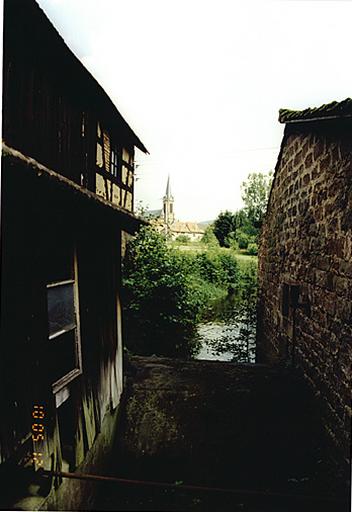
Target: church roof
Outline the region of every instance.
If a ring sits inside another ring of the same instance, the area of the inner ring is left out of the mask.
[[[171,226],[170,228],[172,233],[178,233],[187,234],[197,233],[202,234],[204,233],[204,229],[203,229],[195,222],[187,222],[175,221]]]
[[[163,209],[158,209],[156,210],[149,210],[146,212],[148,217],[149,216],[155,218],[161,217]]]

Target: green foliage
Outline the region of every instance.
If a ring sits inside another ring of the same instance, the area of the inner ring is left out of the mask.
[[[255,227],[260,228],[265,214],[270,191],[272,180],[272,173],[270,172],[266,174],[254,172],[248,175],[248,177],[246,181],[242,183],[241,187],[242,193],[242,199],[245,205],[245,211],[248,218]]]
[[[235,237],[235,235],[236,234],[232,233],[227,237],[227,242],[229,246],[230,249],[236,252],[239,250],[239,246],[238,242]]]
[[[190,242],[190,238],[186,235],[181,235],[177,236],[175,241],[177,242],[186,244]]]
[[[239,332],[238,341],[246,346],[246,358],[249,362],[254,356],[253,352],[255,344],[257,311],[256,312],[257,296],[257,269],[256,265],[252,264],[248,268],[242,275],[241,292],[241,299],[239,302],[238,315],[241,325]]]
[[[217,218],[214,223],[213,230],[216,237],[221,247],[228,247],[227,243],[227,238],[230,233],[234,231],[236,227],[235,224],[235,220],[233,214],[229,211],[224,211],[226,212],[221,212]]]
[[[210,247],[215,247],[219,245],[218,239],[217,238],[214,233],[214,230],[213,225],[209,225],[205,230],[205,232],[201,240],[202,243]]]
[[[171,249],[163,237],[150,227],[143,227],[138,235],[129,241],[123,263],[123,291],[125,340],[127,348],[135,353],[148,355],[153,354],[182,357],[189,357],[198,349],[195,335],[196,325],[200,318],[213,302],[226,294],[229,287],[233,289],[237,286],[240,274],[236,258],[231,252],[218,249],[200,253],[189,253]]]
[[[196,271],[202,279],[211,283],[216,284],[220,282],[221,276],[221,270],[219,262],[217,258],[211,257],[210,253],[204,253],[196,254],[195,259],[195,267],[194,267]]]
[[[266,208],[272,180],[272,173],[265,174],[261,173],[251,173],[246,181],[242,183],[242,197],[245,207],[233,213],[229,211],[221,212],[214,223],[213,231],[221,247],[230,247],[234,249],[247,249],[249,244],[254,244],[258,242],[258,237]]]
[[[125,322],[125,336],[127,348],[136,353],[149,355],[153,354],[186,357],[190,356],[195,349],[194,334],[201,305],[201,296],[192,287],[182,259],[168,247],[162,236],[149,227],[143,227],[138,234],[128,243],[123,265],[124,304]]]
[[[241,348],[247,358],[248,348],[252,342],[255,322],[255,279],[253,270],[256,259],[242,254],[235,255],[233,251],[215,246],[204,252],[198,252],[198,247],[194,250],[183,251],[171,248],[163,237],[150,227],[143,227],[138,235],[129,241],[123,263],[123,284],[124,324],[126,347],[134,353],[149,355],[154,354],[175,357],[190,357],[198,351],[199,340],[196,336],[196,325],[202,319],[212,319],[217,305],[230,297],[235,302],[235,307],[231,306],[232,319],[242,328],[238,331],[243,343],[239,348],[238,338],[226,340],[233,348],[234,353]]]
[[[238,266],[235,256],[230,253],[225,253],[221,251],[209,251],[194,255],[194,259],[193,274],[197,276],[202,280],[225,288],[229,285],[235,286],[238,280],[239,275]]]
[[[242,249],[247,249],[250,240],[250,236],[246,233],[241,230],[238,230],[236,236],[239,248]]]
[[[239,270],[237,261],[233,254],[229,253],[220,253],[218,257],[222,271],[221,280],[222,280],[222,284],[236,286],[239,280]]]
[[[247,249],[247,253],[250,255],[254,256],[258,255],[258,247],[257,243],[249,243]]]

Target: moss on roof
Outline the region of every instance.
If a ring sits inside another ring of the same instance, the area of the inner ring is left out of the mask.
[[[308,108],[300,111],[287,109],[280,109],[279,114],[279,122],[282,123],[300,122],[318,120],[340,118],[352,117],[352,98],[348,98],[340,102],[334,101],[315,108]]]

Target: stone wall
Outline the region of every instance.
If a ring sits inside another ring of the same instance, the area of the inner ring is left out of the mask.
[[[348,460],[351,413],[350,401],[351,391],[352,320],[351,315],[352,289],[352,130],[347,121],[322,121],[287,125],[278,161],[265,224],[263,228],[259,259],[259,284],[257,357],[259,362],[282,363],[300,368],[321,400],[325,428],[340,453]]]

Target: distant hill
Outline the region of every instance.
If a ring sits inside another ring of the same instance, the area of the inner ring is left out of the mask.
[[[205,227],[211,224],[216,220],[214,219],[215,220],[210,220],[198,222],[198,225],[202,227]]]

